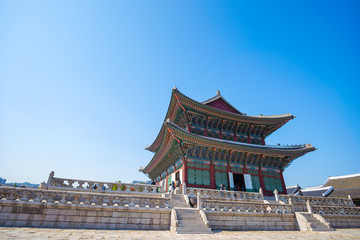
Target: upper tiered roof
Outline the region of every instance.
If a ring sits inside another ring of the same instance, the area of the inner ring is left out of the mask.
[[[172,91],[171,99],[165,119],[170,119],[168,120],[182,127],[184,127],[191,122],[188,115],[200,115],[205,117],[210,120],[222,121],[232,125],[232,130],[237,131],[242,131],[250,133],[257,133],[265,138],[296,116],[290,114],[274,115],[264,116],[266,115],[253,116],[249,116],[233,107],[218,91],[217,95],[201,103],[190,98],[181,93],[175,86]],[[162,128],[154,142],[149,146],[145,149],[155,152],[159,148],[161,139],[164,132]]]

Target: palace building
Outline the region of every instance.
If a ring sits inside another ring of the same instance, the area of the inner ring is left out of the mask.
[[[265,144],[265,138],[295,117],[290,114],[263,116],[249,116],[233,107],[218,91],[217,95],[203,102],[196,101],[184,95],[175,87],[172,91],[171,99],[164,122],[155,141],[145,149],[154,152],[154,156],[148,165],[140,170],[158,184],[168,187],[171,182],[178,179],[189,187],[216,189],[222,184],[229,190],[235,190],[251,192],[257,192],[261,187],[265,196],[271,196],[276,188],[281,193],[286,194],[286,189],[283,177],[283,170],[290,165],[293,160],[309,152],[316,150],[311,144],[285,146]]]

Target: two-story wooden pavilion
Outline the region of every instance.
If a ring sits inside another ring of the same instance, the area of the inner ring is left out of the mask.
[[[295,117],[290,114],[263,116],[249,116],[239,111],[223,98],[218,90],[216,96],[204,102],[198,102],[184,95],[174,87],[172,93],[170,103],[162,128],[152,145],[145,148],[155,153],[149,164],[140,170],[157,183],[167,187],[171,182],[179,179],[190,187],[196,187],[216,189],[223,183],[228,190],[257,191],[261,187],[266,195],[271,195],[275,188],[281,193],[287,193],[283,177],[283,171],[295,159],[307,153],[316,149],[309,144],[303,145],[281,146],[265,145],[265,138],[289,121]]]

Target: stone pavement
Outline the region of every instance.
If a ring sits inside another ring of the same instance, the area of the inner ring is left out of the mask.
[[[213,234],[190,234],[178,235],[168,231],[152,231],[108,230],[96,230],[74,229],[57,229],[35,228],[16,228],[0,227],[0,239],[38,239],[36,240],[45,239],[162,239],[160,240],[167,239],[171,240],[178,239],[257,239],[277,239],[281,240],[296,239],[360,239],[360,229],[337,229],[336,231],[326,232],[311,232],[289,231],[217,231]]]

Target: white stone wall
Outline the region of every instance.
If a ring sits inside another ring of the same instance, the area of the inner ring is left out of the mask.
[[[205,212],[211,228],[214,230],[242,230],[247,231],[258,230],[262,231],[267,230],[296,230],[296,220],[295,215],[291,213],[287,214],[283,214],[259,213],[248,213],[226,212],[204,211]]]
[[[329,222],[332,226],[334,228],[360,228],[360,216],[337,216],[335,215],[331,216],[327,215],[329,216],[324,216],[325,220]]]
[[[13,227],[37,227],[60,228],[78,228],[101,229],[106,229],[155,230],[169,230],[170,226],[170,209],[159,209],[137,208],[124,207],[104,206],[73,204],[45,203],[40,202],[36,203],[18,203],[15,201],[6,201],[6,203],[0,203],[0,226]]]

